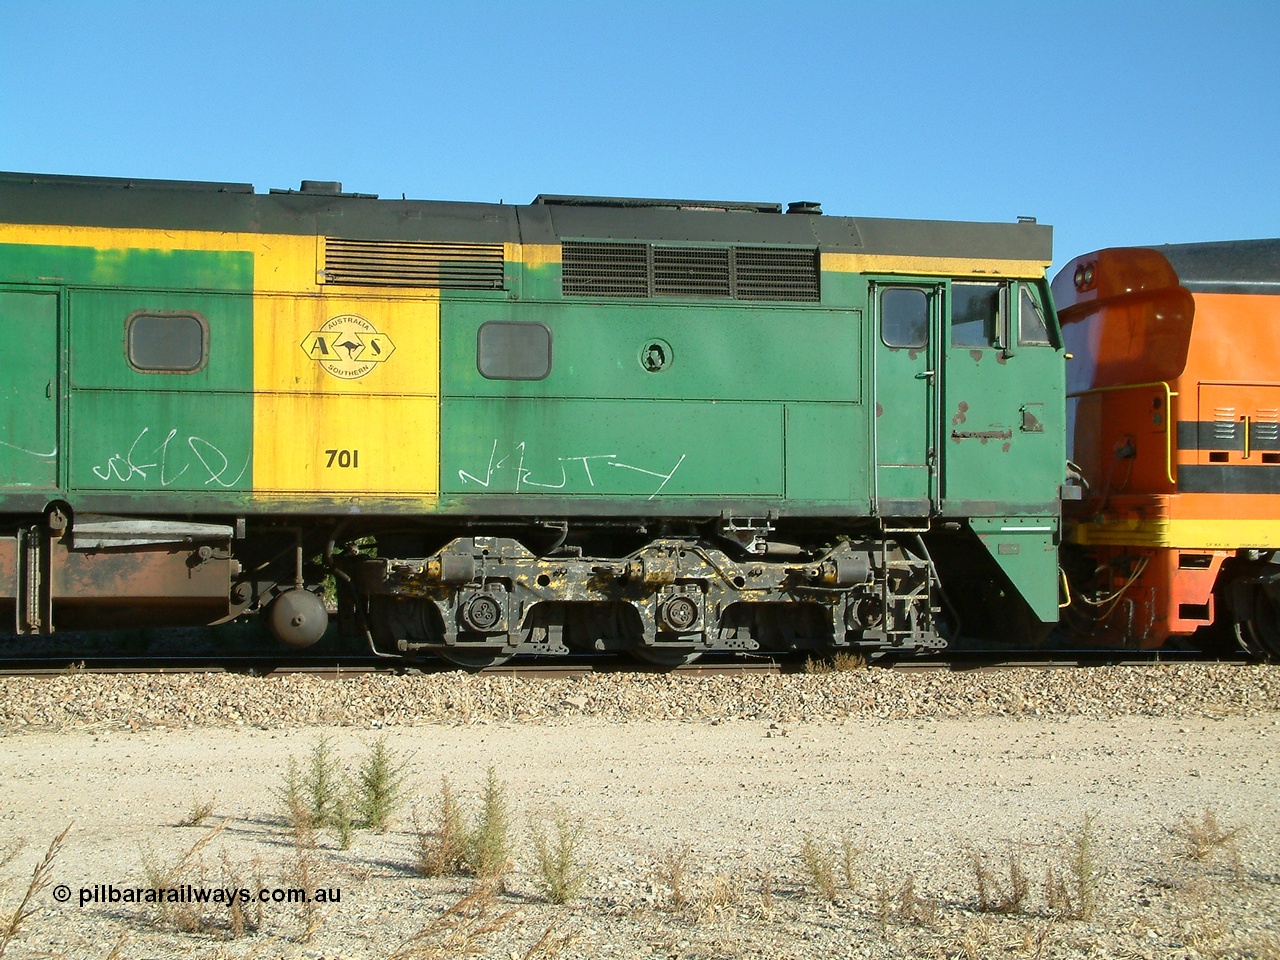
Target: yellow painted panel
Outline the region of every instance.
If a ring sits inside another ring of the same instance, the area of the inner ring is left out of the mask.
[[[1214,519],[1210,520],[1189,520],[1121,521],[1103,524],[1076,524],[1071,531],[1070,540],[1083,545],[1107,545],[1160,547],[1184,549],[1272,549],[1280,547],[1280,520],[1238,519]]]
[[[254,392],[297,392],[321,394],[382,394],[438,396],[439,385],[439,301],[435,296],[391,301],[380,297],[320,296],[294,297],[261,295],[255,298],[254,359]]]
[[[527,266],[534,267],[561,263],[561,246],[557,244],[518,244],[506,243],[504,247],[504,256],[508,262],[520,262]]]
[[[254,492],[273,493],[419,495],[438,493],[438,468],[439,406],[436,397],[396,397],[273,393],[256,395],[254,427]]]
[[[821,256],[821,269],[829,272],[894,274],[918,276],[964,276],[975,275],[1033,279],[1043,278],[1050,263],[1041,261],[929,257],[865,254],[852,254],[824,252]]]
[[[270,234],[90,227],[55,225],[0,225],[0,243],[18,243],[86,247],[102,250],[124,249],[222,251],[248,251],[254,255],[255,290],[309,291],[317,289],[317,237],[309,235],[274,235]]]
[[[397,495],[438,491],[439,407],[439,301],[435,297],[392,301],[380,298],[258,296],[255,311],[254,490],[263,492],[356,493]]]

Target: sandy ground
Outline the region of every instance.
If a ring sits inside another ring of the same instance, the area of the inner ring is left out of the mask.
[[[215,921],[199,935],[175,932],[142,905],[79,903],[96,885],[141,886],[144,861],[175,863],[207,830],[177,825],[203,800],[214,802],[210,823],[231,820],[198,855],[205,873],[184,876],[214,887],[226,861],[272,885],[287,886],[294,845],[277,797],[290,756],[302,761],[322,738],[352,770],[380,735],[405,763],[405,783],[424,823],[431,822],[442,775],[470,799],[492,766],[507,795],[519,837],[504,907],[518,913],[472,945],[481,956],[982,956],[990,952],[1014,956],[1280,956],[1280,713],[1218,719],[1006,719],[819,722],[780,726],[762,722],[608,724],[590,718],[554,726],[484,724],[362,731],[349,728],[31,732],[0,735],[0,851],[22,839],[27,844],[0,873],[0,910],[14,909],[48,840],[71,823],[71,830],[7,957],[281,956],[388,957],[472,887],[466,878],[423,879],[413,872],[416,838],[407,804],[387,834],[360,832],[348,851],[324,835],[320,854],[341,897],[306,938],[299,909],[269,903],[257,934],[235,939]],[[1103,909],[1092,922],[1056,920],[1036,893],[1018,918],[978,914],[969,849],[986,850],[998,866],[1015,849],[1037,885],[1087,816],[1091,817]],[[582,851],[594,875],[583,899],[557,908],[537,896],[527,848],[527,825],[561,807],[586,824]],[[860,849],[858,882],[833,905],[814,895],[796,855],[806,834],[832,845],[844,834]],[[1177,825],[1209,809],[1223,826],[1244,828],[1223,856],[1199,863],[1185,859]],[[674,904],[654,865],[682,848],[702,906]],[[887,893],[909,877],[936,917],[889,916]],[[68,904],[53,899],[58,883],[70,888]],[[556,930],[539,950],[531,950],[549,924]],[[732,892],[716,903],[715,884]]]

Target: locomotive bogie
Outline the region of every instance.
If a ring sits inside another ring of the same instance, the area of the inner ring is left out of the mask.
[[[362,559],[351,572],[365,595],[374,598],[374,633],[405,653],[425,651],[465,662],[467,658],[494,662],[518,653],[558,654],[623,650],[654,661],[685,659],[705,651],[778,653],[856,648],[876,652],[915,652],[944,645],[936,629],[936,576],[929,563],[887,543],[843,543],[817,556],[779,561],[765,557],[735,560],[722,550],[693,540],[658,538],[628,556],[605,560],[577,555],[538,557],[512,538],[471,538],[455,540],[434,556],[415,560]]]

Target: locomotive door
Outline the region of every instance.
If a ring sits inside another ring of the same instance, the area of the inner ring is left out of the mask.
[[[0,487],[54,488],[57,478],[57,294],[50,292],[0,291],[0,412]]]
[[[875,417],[872,429],[876,511],[880,516],[923,517],[937,509],[939,490],[937,475],[937,333],[941,286],[923,283],[876,283],[873,287],[876,316],[874,358]]]

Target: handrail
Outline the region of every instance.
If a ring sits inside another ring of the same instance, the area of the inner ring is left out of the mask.
[[[1173,391],[1167,381],[1156,381],[1122,385],[1099,387],[1068,393],[1067,398],[1075,398],[1090,394],[1135,389],[1162,387],[1165,395],[1164,420],[1166,439],[1166,475],[1170,483],[1176,485],[1173,469],[1173,423],[1172,398],[1179,395],[1178,391]]]

